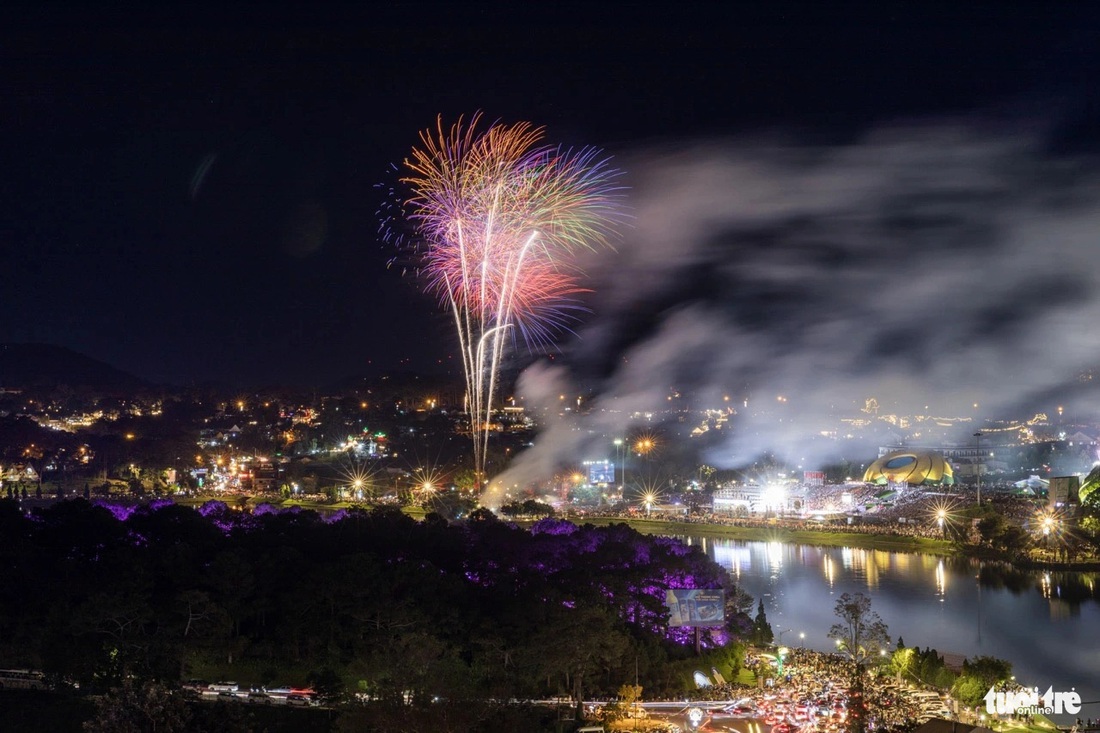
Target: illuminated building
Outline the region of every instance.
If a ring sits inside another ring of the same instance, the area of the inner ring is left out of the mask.
[[[954,485],[953,468],[941,454],[924,451],[897,450],[882,456],[868,467],[863,478],[864,482],[880,484],[939,485]]]

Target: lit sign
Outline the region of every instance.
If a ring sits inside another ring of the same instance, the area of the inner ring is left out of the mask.
[[[720,589],[670,589],[666,591],[666,605],[670,611],[670,627],[721,627],[725,625],[724,612],[725,607],[724,590]]]
[[[603,484],[613,484],[615,481],[615,464],[609,461],[595,461],[587,464],[588,468],[588,479],[589,483],[594,485]]]

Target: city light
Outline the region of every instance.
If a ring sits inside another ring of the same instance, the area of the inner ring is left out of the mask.
[[[955,514],[956,502],[946,499],[940,499],[936,500],[930,507],[931,515],[939,531],[941,538],[946,539],[948,525],[952,524],[955,520]]]
[[[761,502],[765,509],[774,511],[784,509],[787,504],[787,491],[785,487],[779,484],[769,484],[763,488],[761,496]]]
[[[375,471],[368,466],[355,463],[348,467],[341,470],[341,477],[345,480],[336,489],[339,496],[343,498],[346,492],[350,492],[351,498],[357,501],[372,499],[375,489],[374,483]]]
[[[1060,524],[1060,518],[1055,512],[1049,509],[1042,509],[1035,517],[1037,526],[1042,535],[1046,538],[1059,532]]]
[[[633,443],[633,451],[640,456],[649,456],[655,452],[659,447],[660,443],[655,433],[647,432],[636,437]]]
[[[446,481],[445,474],[438,468],[428,465],[423,465],[416,468],[411,474],[412,486],[411,493],[414,503],[423,507],[428,506],[436,502],[440,492],[444,488]]]

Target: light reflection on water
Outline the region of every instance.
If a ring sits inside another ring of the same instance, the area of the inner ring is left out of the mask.
[[[872,599],[872,607],[888,625],[894,640],[901,635],[906,645],[969,656],[990,655],[1012,661],[1017,679],[1026,684],[1065,690],[1075,687],[1085,701],[1100,700],[1100,606],[1095,573],[1019,572],[995,563],[920,554],[762,542],[708,539],[704,550],[731,573],[736,583],[756,598],[763,598],[768,618],[774,629],[792,629],[795,636],[805,632],[804,646],[824,651],[833,649],[826,632],[836,620],[832,609],[841,593],[863,593]],[[1083,708],[1082,717],[1100,717],[1100,704]]]

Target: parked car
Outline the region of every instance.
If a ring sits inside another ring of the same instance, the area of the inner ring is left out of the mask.
[[[234,681],[226,681],[222,682],[217,682],[209,684],[209,689],[219,693],[224,692],[236,692],[240,689],[238,683]]]

